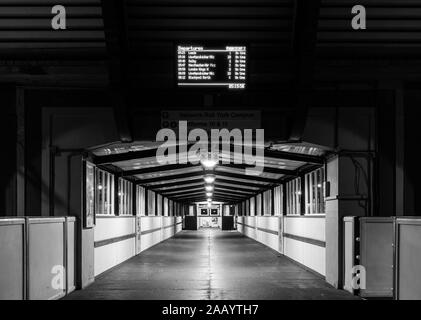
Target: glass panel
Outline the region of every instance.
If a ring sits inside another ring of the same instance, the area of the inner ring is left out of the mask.
[[[94,166],[88,163],[86,165],[86,204],[85,202],[86,218],[85,227],[92,227],[94,223],[95,207],[95,170]]]

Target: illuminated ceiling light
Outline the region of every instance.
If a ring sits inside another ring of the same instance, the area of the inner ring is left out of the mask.
[[[214,187],[212,185],[208,185],[205,187],[206,191],[210,192],[213,191]]]
[[[301,191],[297,191],[296,193],[297,195],[301,195],[302,194]]]
[[[206,169],[212,169],[216,166],[217,162],[216,160],[212,159],[205,159],[201,161],[201,163],[205,168]]]
[[[212,195],[212,192],[209,192],[207,193],[206,194],[207,197],[212,197],[213,193]]]
[[[202,154],[200,157],[201,160],[200,161],[203,167],[208,170],[214,169],[218,163],[218,161],[219,159],[217,154],[209,153],[205,154]]]
[[[205,182],[209,184],[213,183],[215,180],[215,176],[211,175],[208,175],[204,177]]]
[[[102,190],[103,188],[103,186],[102,185],[98,185],[97,189],[98,187],[98,190]]]
[[[212,202],[212,198],[208,198],[207,200],[209,204],[210,203]]]
[[[317,187],[320,188],[322,187],[322,184],[318,184]]]

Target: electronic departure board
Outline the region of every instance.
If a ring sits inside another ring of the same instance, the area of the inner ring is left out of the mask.
[[[220,87],[232,89],[245,89],[246,85],[247,51],[245,46],[206,47],[200,46],[179,45],[177,49],[177,83],[179,87],[201,87],[216,88]]]

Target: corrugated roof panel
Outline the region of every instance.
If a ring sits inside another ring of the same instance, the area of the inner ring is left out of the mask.
[[[0,51],[32,49],[30,55],[37,51],[60,50],[67,54],[64,49],[69,49],[84,50],[85,53],[89,53],[89,49],[92,49],[92,54],[98,54],[98,49],[104,49],[105,54],[105,38],[103,27],[101,4],[100,0],[73,1],[67,0],[58,2],[51,0],[0,0]],[[63,5],[66,10],[66,30],[54,30],[51,24],[52,20],[55,15],[51,12],[54,5]],[[56,52],[56,58],[60,59],[60,52]]]

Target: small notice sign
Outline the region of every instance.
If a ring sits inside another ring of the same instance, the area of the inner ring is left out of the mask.
[[[205,130],[218,129],[232,129],[236,128],[241,129],[261,129],[261,113],[257,110],[226,110],[208,111],[204,110],[199,111],[189,110],[173,110],[169,111],[161,111],[161,127],[166,128],[177,129],[178,127],[179,121],[187,121],[189,129],[196,128],[200,128]]]

